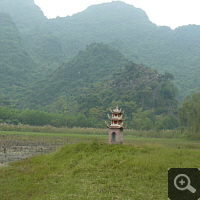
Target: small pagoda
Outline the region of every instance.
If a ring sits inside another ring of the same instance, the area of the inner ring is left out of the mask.
[[[123,109],[119,109],[117,104],[116,109],[110,109],[112,115],[111,117],[108,113],[108,117],[111,122],[111,124],[109,125],[107,124],[108,129],[109,127],[109,136],[108,143],[110,144],[123,143],[123,130],[125,127],[123,125],[123,120],[126,120],[123,117],[124,111],[121,110]]]

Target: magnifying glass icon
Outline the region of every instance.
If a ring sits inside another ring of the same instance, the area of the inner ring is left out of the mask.
[[[188,190],[192,193],[195,193],[196,191],[196,189],[190,185],[191,182],[189,177],[185,174],[180,174],[176,176],[174,180],[174,186],[179,190],[183,191],[187,189]],[[180,185],[184,185],[184,187],[181,187],[177,185],[177,181]],[[186,178],[187,182],[186,184],[186,181],[183,180]],[[179,178],[181,179],[179,180],[178,180]],[[181,178],[182,177],[182,180]]]

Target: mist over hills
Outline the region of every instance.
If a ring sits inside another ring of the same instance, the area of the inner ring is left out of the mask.
[[[11,15],[15,22],[18,29],[20,30],[21,34],[23,34],[23,32],[32,27],[40,24],[46,20],[48,19],[43,15],[43,13],[40,8],[36,5],[35,6],[34,0],[25,0],[27,1],[21,0],[0,0],[0,12],[9,13],[7,14]]]
[[[1,85],[0,89],[0,93],[9,96],[13,93],[18,92],[22,88],[28,86],[31,82],[35,81],[38,77],[36,70],[38,68],[34,62],[23,46],[19,32],[15,25],[14,21],[12,19],[8,14],[4,13],[0,13],[0,85]]]
[[[158,26],[149,21],[148,17],[144,11],[119,1],[91,6],[87,9],[70,17],[58,17],[54,19],[47,19],[43,14],[39,7],[35,5],[33,0],[0,0],[0,12],[6,12],[12,17],[19,31],[22,43],[31,59],[42,69],[39,74],[45,75],[50,71],[54,70],[74,57],[80,50],[84,50],[86,46],[94,42],[103,42],[119,50],[129,59],[135,63],[142,63],[153,69],[157,69],[159,73],[163,73],[168,72],[174,75],[174,82],[179,90],[179,100],[183,100],[185,96],[194,92],[199,89],[200,83],[199,77],[200,71],[200,60],[199,56],[200,52],[200,26],[194,25],[185,26],[172,30],[168,27]],[[29,65],[32,70],[35,66]],[[69,75],[73,70],[69,69]]]

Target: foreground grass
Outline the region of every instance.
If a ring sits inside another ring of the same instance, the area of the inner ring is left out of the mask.
[[[167,170],[172,167],[200,167],[200,152],[198,149],[178,148],[176,146],[167,147],[162,144],[112,145],[96,141],[87,143],[81,143],[64,146],[56,152],[48,155],[42,155],[14,163],[10,163],[10,166],[0,168],[0,193],[1,199],[20,199],[24,200],[31,199],[64,199],[62,200],[71,199],[139,199],[167,199]]]

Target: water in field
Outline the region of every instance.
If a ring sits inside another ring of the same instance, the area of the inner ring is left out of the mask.
[[[27,135],[23,134],[10,134],[6,133],[4,134],[0,134],[0,166],[6,165],[10,162],[18,161],[27,158],[32,157],[36,155],[42,154],[46,154],[56,150],[57,149],[66,144],[71,144],[76,143],[80,141],[80,139],[76,138],[72,138],[68,136],[64,137],[54,135],[48,136],[49,135],[30,134]]]

